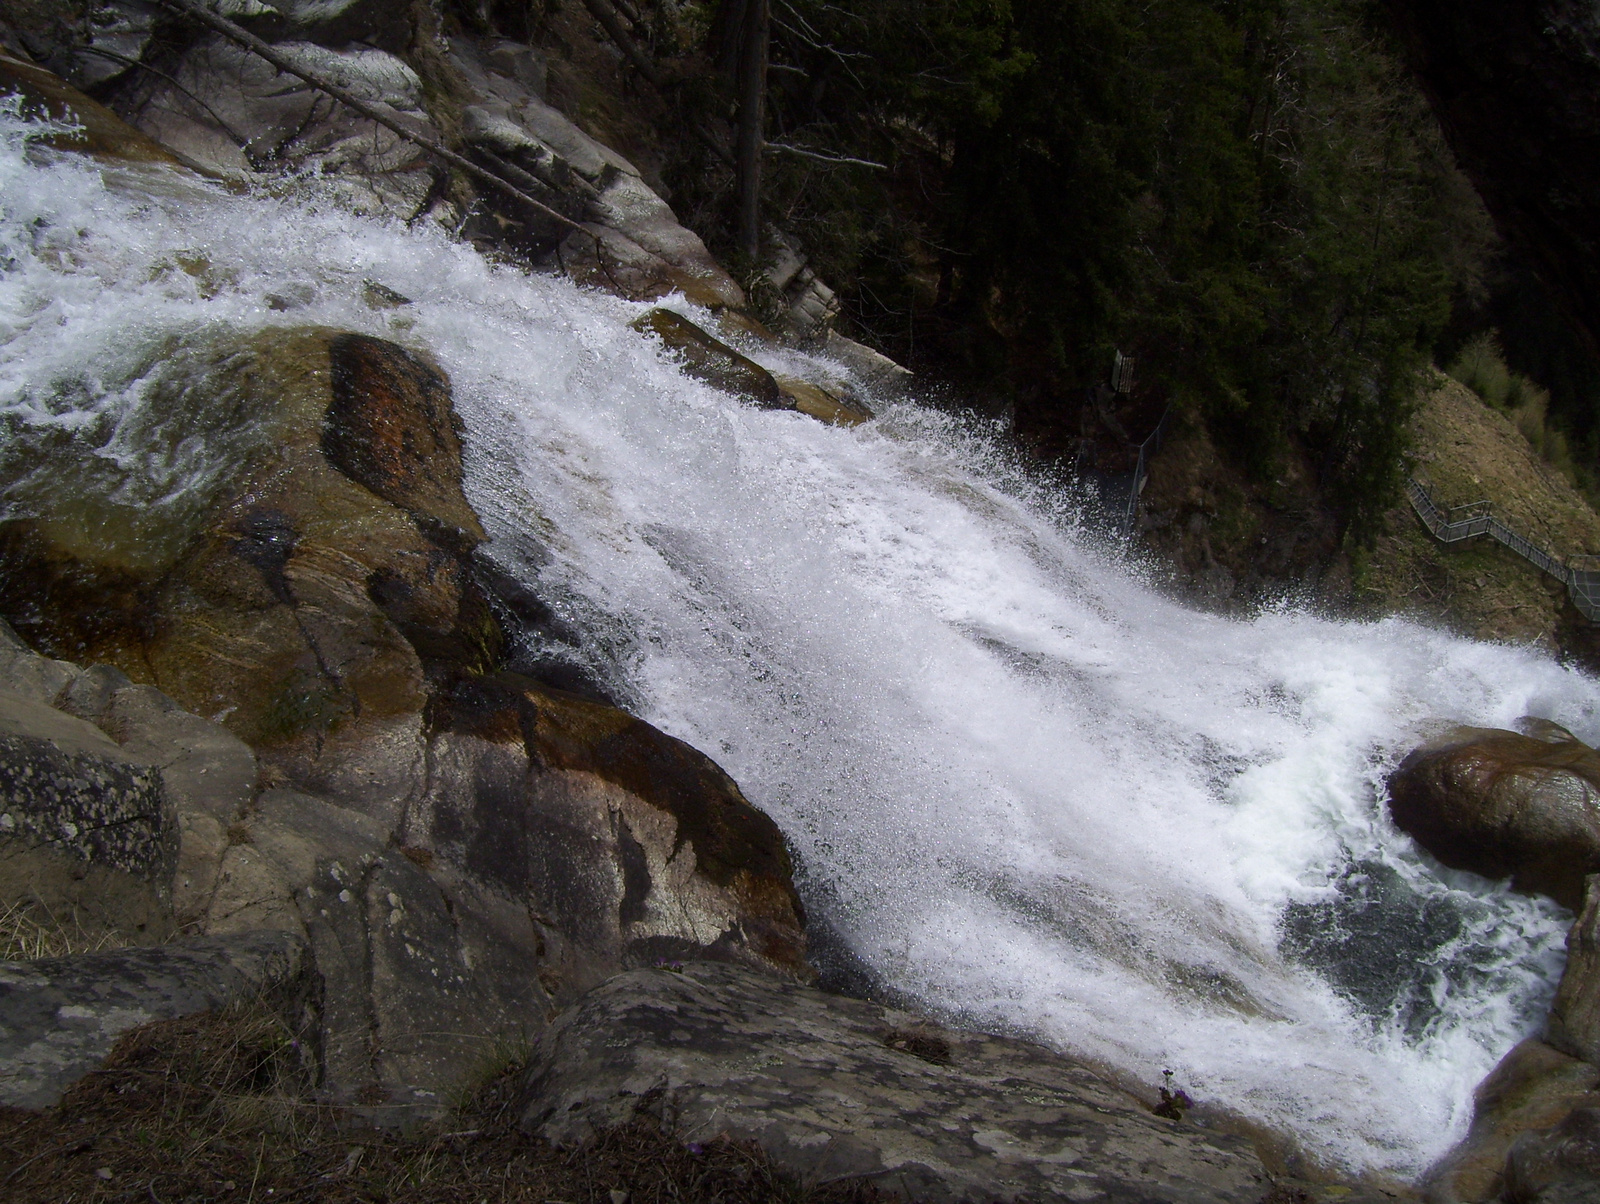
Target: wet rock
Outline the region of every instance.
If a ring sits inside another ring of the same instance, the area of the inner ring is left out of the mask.
[[[861,403],[853,399],[848,401],[819,385],[778,373],[775,378],[781,392],[795,410],[829,424],[854,426],[872,420],[873,414]]]
[[[631,325],[640,332],[656,334],[666,347],[677,355],[688,374],[763,408],[790,408],[777,382],[769,372],[677,313],[663,308],[649,310]]]
[[[852,1176],[869,1176],[881,1189],[921,1201],[1055,1199],[1234,1202],[1259,1200],[1269,1188],[1262,1166],[1242,1141],[1151,1115],[1140,1103],[1069,1060],[1026,1042],[938,1028],[918,1018],[858,1000],[831,996],[738,967],[692,962],[624,974],[596,989],[552,1024],[527,1072],[520,1103],[522,1128],[563,1145],[579,1145],[598,1129],[646,1112],[669,1118],[684,1133],[728,1134],[758,1142],[780,1167],[814,1184]]]
[[[804,913],[793,886],[791,861],[777,825],[746,801],[736,784],[709,758],[617,708],[547,688],[514,673],[459,682],[433,709],[429,791],[406,819],[405,843],[430,849],[465,877],[527,901],[546,930],[547,981],[564,999],[629,965],[651,964],[658,957],[709,955],[743,960],[806,977]]]
[[[178,350],[154,372],[152,405],[142,419],[152,440],[179,429],[193,438],[200,486],[176,498],[143,498],[144,483],[97,461],[92,446],[12,446],[0,455],[0,477],[33,479],[17,520],[0,524],[0,606],[30,642],[81,661],[102,661],[162,690],[187,711],[215,718],[277,770],[323,794],[360,800],[396,816],[420,779],[427,665],[447,660],[453,673],[491,662],[499,633],[472,578],[469,553],[481,530],[459,490],[461,470],[443,374],[416,354],[368,339],[312,328],[271,330]],[[52,472],[30,477],[32,467],[47,458]]]
[[[1473,1123],[1467,1135],[1424,1179],[1424,1199],[1430,1204],[1473,1204],[1498,1198],[1503,1185],[1507,1157],[1514,1143],[1527,1132],[1547,1129],[1562,1122],[1575,1108],[1600,1106],[1600,1068],[1570,1056],[1537,1039],[1526,1039],[1509,1052],[1475,1091]]]
[[[122,1033],[150,1021],[181,1017],[267,996],[298,1018],[313,997],[304,943],[282,933],[258,933],[223,939],[195,939],[164,945],[25,962],[0,962],[0,1103],[16,1107],[41,1108],[54,1105],[72,1083],[98,1067]]]
[[[1579,1108],[1551,1130],[1525,1134],[1516,1141],[1507,1160],[1503,1198],[1509,1204],[1589,1204],[1600,1197],[1600,1108]]]
[[[61,149],[81,151],[112,160],[140,163],[156,163],[176,166],[185,161],[102,105],[92,100],[50,71],[0,53],[0,94],[21,94],[32,108],[55,119],[68,121],[81,127],[78,132],[51,136],[42,142]]]
[[[1389,778],[1390,811],[1396,823],[1445,865],[1495,878],[1511,878],[1517,889],[1546,894],[1574,911],[1582,905],[1585,875],[1600,871],[1600,756],[1560,728],[1541,722],[1532,735],[1489,729],[1459,727],[1429,741],[1410,754]]]

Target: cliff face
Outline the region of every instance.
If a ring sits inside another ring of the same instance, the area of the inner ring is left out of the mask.
[[[1452,149],[1484,200],[1502,233],[1537,266],[1546,283],[1595,349],[1600,345],[1600,188],[1600,111],[1592,101],[1600,85],[1600,9],[1579,0],[1544,0],[1538,3],[1508,4],[1482,0],[1389,0],[1388,8],[1405,41],[1410,65],[1426,90]]]

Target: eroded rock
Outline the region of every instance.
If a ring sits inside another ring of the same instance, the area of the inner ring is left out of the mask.
[[[1600,871],[1600,755],[1554,724],[1535,721],[1528,734],[1460,726],[1426,743],[1409,755],[1389,778],[1390,811],[1397,825],[1446,865],[1492,878],[1511,878],[1517,889],[1546,894],[1574,911],[1582,905],[1585,875]]]
[[[657,958],[707,954],[753,961],[789,974],[806,976],[804,913],[793,885],[790,858],[777,825],[746,801],[735,783],[711,759],[617,708],[548,688],[514,673],[464,681],[434,705],[429,792],[413,809],[404,828],[405,843],[430,849],[464,875],[527,901],[545,929],[551,986],[565,999],[626,966],[650,964]]]
[[[1269,1187],[1261,1164],[1243,1141],[1154,1116],[1132,1098],[1065,1058],[1026,1042],[947,1030],[871,1003],[832,996],[735,966],[695,962],[623,974],[593,991],[551,1025],[527,1073],[521,1099],[521,1126],[560,1145],[579,1145],[598,1129],[648,1111],[669,1118],[683,1133],[730,1134],[758,1142],[780,1167],[813,1183],[861,1175],[918,1201],[1057,1199],[1236,1202],[1259,1200]]]

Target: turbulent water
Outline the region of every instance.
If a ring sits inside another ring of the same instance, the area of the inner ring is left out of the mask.
[[[1167,1070],[1188,1094],[1294,1133],[1320,1156],[1349,1166],[1415,1173],[1465,1129],[1473,1085],[1513,1043],[1537,1027],[1561,964],[1562,912],[1428,862],[1384,817],[1381,779],[1429,723],[1447,719],[1501,726],[1532,713],[1600,738],[1597,685],[1532,651],[1465,642],[1405,621],[1338,623],[1284,610],[1244,622],[1205,616],[1165,600],[1075,528],[1073,513],[1015,471],[985,432],[907,401],[861,429],[829,428],[795,413],[755,411],[688,379],[626,323],[641,307],[492,265],[438,231],[412,231],[349,215],[305,184],[296,200],[236,197],[156,171],[118,171],[23,148],[23,123],[0,115],[0,429],[7,438],[94,446],[116,503],[155,517],[209,491],[229,470],[225,438],[155,435],[143,420],[149,395],[182,366],[166,350],[210,331],[325,322],[427,348],[448,369],[469,435],[469,492],[492,534],[491,555],[532,583],[584,639],[523,652],[578,662],[645,718],[714,756],[789,834],[812,911],[885,987],[957,1021],[1028,1034],[1152,1084]],[[414,299],[397,317],[362,304],[367,280]],[[767,352],[768,365],[835,371],[793,354]]]

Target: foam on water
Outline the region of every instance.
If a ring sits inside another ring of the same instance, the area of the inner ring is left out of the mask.
[[[154,170],[112,172],[47,153],[26,159],[15,113],[0,116],[0,426],[10,447],[52,445],[91,454],[108,504],[155,515],[219,488],[249,426],[173,435],[146,423],[149,396],[184,368],[180,348],[206,332],[325,322],[427,348],[449,371],[469,434],[469,491],[494,539],[489,552],[588,634],[561,654],[584,661],[646,718],[716,757],[789,834],[811,908],[889,985],[953,1019],[1032,1035],[1152,1083],[1169,1067],[1188,1093],[1293,1132],[1322,1156],[1356,1166],[1414,1173],[1465,1129],[1473,1085],[1513,1043],[1537,1027],[1561,964],[1562,912],[1429,863],[1385,819],[1380,782],[1428,723],[1444,719],[1500,726],[1534,713],[1600,738],[1596,684],[1530,650],[1470,643],[1407,622],[1337,623],[1286,610],[1241,623],[1198,614],[1164,599],[1074,531],[1070,515],[1014,470],[982,432],[907,402],[860,430],[831,429],[794,413],[752,411],[686,378],[625,324],[641,307],[493,266],[436,231],[406,231],[316,202],[234,197]],[[367,279],[415,299],[397,318],[361,304]]]

